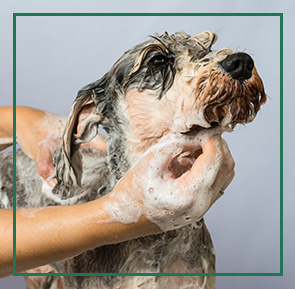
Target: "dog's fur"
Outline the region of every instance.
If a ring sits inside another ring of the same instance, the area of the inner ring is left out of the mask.
[[[253,120],[266,98],[262,82],[254,66],[251,78],[242,82],[234,79],[217,64],[235,52],[229,49],[210,51],[218,37],[210,32],[205,32],[192,36],[180,32],[173,35],[164,34],[152,36],[149,41],[138,45],[126,52],[102,78],[86,86],[79,91],[70,113],[63,137],[63,143],[55,156],[56,174],[58,185],[52,190],[43,186],[33,162],[20,149],[17,153],[16,192],[17,207],[27,207],[74,204],[93,200],[110,192],[117,182],[137,159],[163,136],[171,131],[184,134],[191,133],[197,134],[199,130],[218,125],[224,128],[233,127],[239,123],[245,124]],[[215,255],[210,235],[203,220],[194,224],[158,235],[141,238],[115,245],[104,246],[84,253],[71,259],[53,264],[54,268],[59,272],[87,273],[91,272],[106,273],[170,273],[188,272],[192,273],[215,272]],[[64,288],[71,288],[214,288],[215,278],[199,276],[193,277],[162,277],[64,277]],[[3,207],[12,207],[12,169],[11,154],[4,154],[0,156],[1,184],[0,200]],[[96,135],[99,124],[107,131],[107,153],[79,146],[84,142],[88,142]],[[179,167],[182,172],[189,168]]]

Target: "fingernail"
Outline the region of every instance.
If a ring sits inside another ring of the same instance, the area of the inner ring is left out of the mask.
[[[37,167],[39,175],[45,179],[47,178],[51,175],[52,175],[54,171],[54,167],[48,162],[47,161],[43,161],[43,162],[37,164]]]
[[[57,180],[55,179],[51,179],[53,180],[48,180],[46,181],[49,186],[53,188],[54,188],[57,183]]]

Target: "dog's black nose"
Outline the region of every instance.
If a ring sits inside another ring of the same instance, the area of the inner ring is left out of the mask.
[[[243,81],[250,78],[252,75],[252,71],[254,66],[254,62],[253,60],[248,54],[244,53],[235,53],[228,56],[223,60],[219,62],[219,65],[228,73],[232,76],[232,78],[236,79],[242,82]]]

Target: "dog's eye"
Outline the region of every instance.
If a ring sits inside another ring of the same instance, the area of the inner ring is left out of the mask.
[[[161,99],[163,93],[169,89],[172,85],[174,78],[175,71],[174,66],[174,57],[163,53],[151,51],[153,52],[149,53],[141,63],[140,67],[133,74],[129,75],[129,79],[128,86],[132,83],[137,82],[137,90],[141,91],[146,89],[158,91],[158,98]],[[130,77],[134,75],[136,77]]]
[[[164,55],[157,55],[153,57],[149,60],[148,64],[149,66],[153,66],[155,68],[160,68],[164,66],[168,63],[170,62],[170,58],[169,58]]]

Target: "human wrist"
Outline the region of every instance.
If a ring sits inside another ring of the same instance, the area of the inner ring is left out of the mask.
[[[117,201],[109,195],[107,195],[102,198],[93,201],[86,204],[85,208],[90,214],[88,220],[84,219],[85,225],[92,241],[93,242],[92,246],[98,247],[99,246],[118,243],[144,236],[150,235],[157,234],[162,232],[158,226],[150,221],[143,215],[133,221],[127,222],[121,222],[112,218],[112,217],[108,212],[104,210],[104,204],[107,202],[112,202]]]

